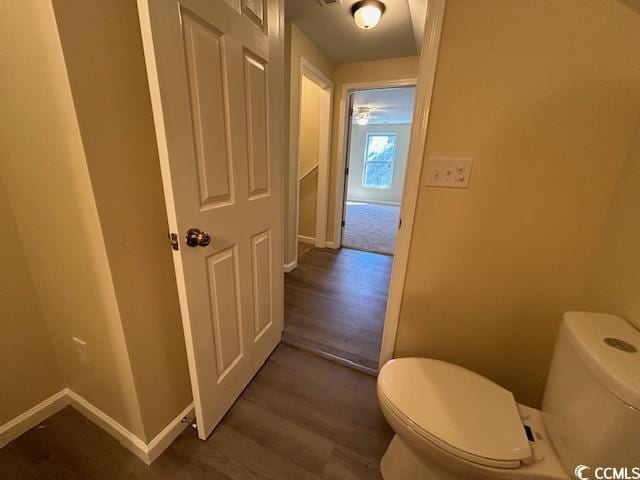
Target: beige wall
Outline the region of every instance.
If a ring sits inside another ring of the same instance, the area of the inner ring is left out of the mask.
[[[315,237],[316,221],[317,189],[317,170],[312,171],[318,164],[320,124],[320,110],[322,89],[303,75],[302,82],[300,113],[300,127],[298,164],[299,189],[298,212],[298,235],[310,237]]]
[[[285,96],[288,100],[288,122],[286,122],[288,153],[285,163],[289,168],[285,175],[285,190],[286,194],[284,219],[285,229],[285,246],[284,263],[289,264],[295,260],[297,236],[296,225],[296,211],[294,207],[298,192],[297,164],[295,160],[298,154],[297,150],[298,146],[300,103],[300,61],[302,57],[308,61],[326,77],[332,80],[334,73],[334,64],[293,24],[288,23],[285,25],[286,71],[288,75],[288,80],[285,84]]]
[[[345,84],[366,82],[389,81],[413,78],[417,77],[418,57],[402,57],[382,60],[341,64],[336,65],[334,77],[334,93],[331,150],[330,178],[328,212],[327,241],[335,241],[334,235],[335,227],[337,202],[338,202],[336,189],[344,180],[344,173],[337,168],[340,163],[337,141],[339,136],[339,117],[346,113],[340,109],[341,103],[347,100],[342,98],[342,91]]]
[[[3,190],[0,185],[0,246],[0,321],[2,325],[2,333],[0,339],[0,426],[18,416],[62,389],[64,385],[53,346],[44,318],[14,219]]]
[[[68,386],[144,441],[151,440],[192,401],[171,255],[166,238],[167,226],[148,90],[135,3],[119,0],[115,2],[73,2],[54,0],[55,16],[51,3],[31,1],[18,6],[3,5],[1,36],[5,53],[3,69],[13,73],[1,79],[3,116],[13,119],[0,132],[1,175],[43,311],[62,373],[54,373],[57,363],[49,361],[41,372],[51,383],[23,380],[31,385],[33,395],[24,394],[26,406],[13,404],[0,410],[0,419],[32,407],[40,389],[51,394],[51,384]],[[32,311],[24,310],[23,330],[14,329],[16,337],[29,330],[28,341],[36,348],[50,335],[37,321],[35,303]],[[73,335],[87,341],[93,369],[87,372],[76,359],[71,341]],[[43,345],[40,358],[31,360],[34,366],[48,355]],[[30,31],[29,43],[24,41],[24,31]],[[13,361],[11,373],[21,372]],[[21,309],[18,302],[9,306],[14,310]],[[8,352],[17,345],[10,342]]]
[[[0,75],[0,111],[6,121],[0,129],[0,173],[41,303],[44,316],[52,336],[65,384],[141,438],[144,434],[132,372],[106,251],[73,105],[51,2],[33,1],[24,2],[3,2],[1,9],[0,41],[3,46],[2,69],[12,75]],[[72,335],[84,339],[88,344],[93,366],[93,372],[85,371],[75,357],[71,341]]]
[[[456,0],[448,1],[425,155],[470,155],[475,159],[471,184],[468,190],[427,188],[420,189],[396,346],[396,355],[422,355],[444,359],[474,369],[512,390],[518,400],[533,406],[539,405],[559,321],[564,310],[579,308],[582,289],[596,248],[609,202],[640,111],[640,15],[619,1],[603,0],[524,2],[517,0]]]
[[[352,125],[351,132],[349,159],[349,170],[347,199],[351,200],[392,203],[401,204],[404,180],[411,128],[411,124],[370,124],[365,126]],[[393,133],[397,134],[396,143],[396,154],[393,167],[392,185],[390,189],[380,189],[363,187],[363,173],[367,133]]]
[[[318,180],[317,169],[300,182],[299,192],[298,235],[308,237],[315,238],[316,226],[317,191]]]
[[[300,116],[300,136],[298,162],[299,162],[298,173],[300,179],[313,168],[318,165],[320,114],[320,106],[322,89],[303,75],[302,80],[301,109]]]
[[[154,129],[136,5],[128,0],[85,0],[81,2],[53,0],[54,7],[88,167],[103,234],[146,436],[152,439],[192,401],[171,250],[167,240],[168,229]]]
[[[640,329],[640,223],[639,219],[640,197],[640,122],[625,161],[608,214],[595,260],[582,295],[580,307],[585,310],[612,313],[627,319]]]

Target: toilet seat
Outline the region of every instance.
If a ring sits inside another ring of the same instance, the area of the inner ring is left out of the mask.
[[[422,358],[405,358],[390,361],[381,368],[378,379],[378,390],[381,403],[388,411],[420,437],[454,455],[477,464],[494,468],[513,469],[531,461],[533,456],[515,400],[510,392],[482,376],[458,366],[437,360]]]

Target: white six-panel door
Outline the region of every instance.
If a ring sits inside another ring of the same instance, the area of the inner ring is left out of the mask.
[[[282,298],[282,258],[280,165],[282,148],[283,82],[282,45],[282,1],[276,0],[138,0],[138,5],[156,128],[170,230],[178,235],[179,249],[173,252],[199,433],[203,439],[208,436],[281,339],[283,325]],[[188,247],[184,237],[191,227],[210,234],[210,245]]]

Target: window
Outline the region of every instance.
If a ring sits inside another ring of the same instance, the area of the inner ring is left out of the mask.
[[[366,145],[362,186],[367,188],[390,189],[392,184],[393,171],[393,167],[396,151],[396,134],[388,134],[368,133],[366,137]]]

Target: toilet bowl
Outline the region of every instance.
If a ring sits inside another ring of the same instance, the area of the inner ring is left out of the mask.
[[[550,370],[542,411],[516,403],[511,392],[475,372],[443,361],[425,358],[404,358],[388,361],[379,372],[377,390],[381,411],[396,433],[381,462],[383,480],[470,480],[510,479],[564,480],[574,478],[573,473],[578,464],[591,465],[640,466],[640,450],[629,447],[640,427],[640,333],[622,319],[611,315],[571,312],[564,315]]]

